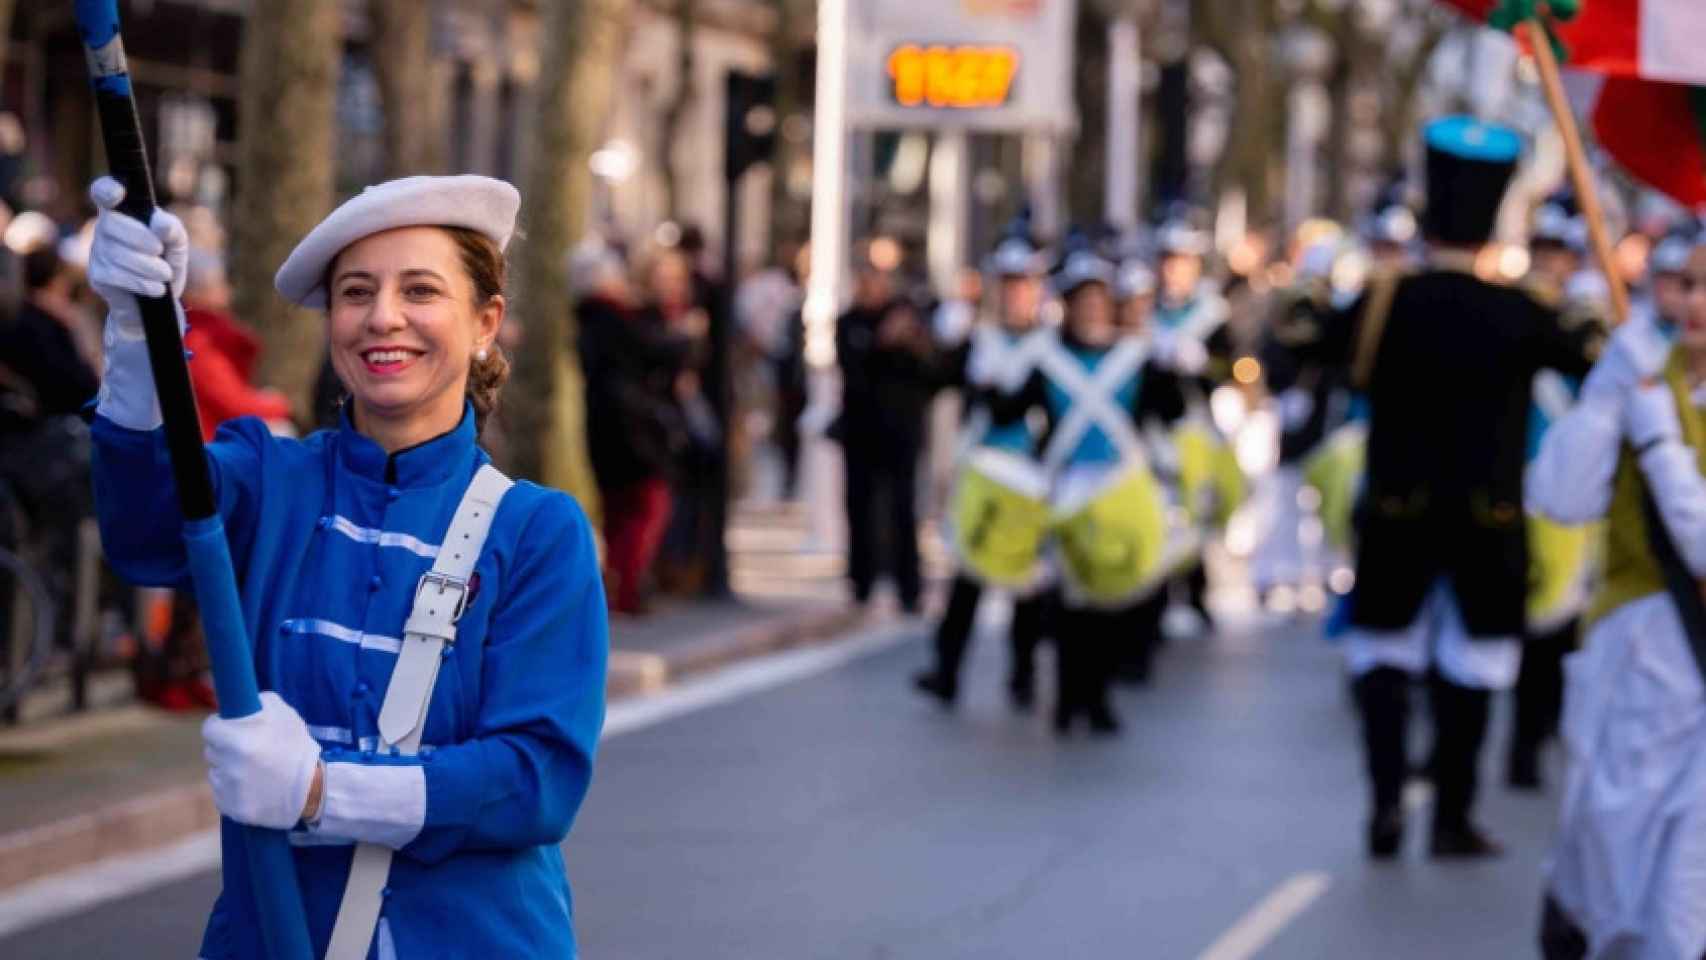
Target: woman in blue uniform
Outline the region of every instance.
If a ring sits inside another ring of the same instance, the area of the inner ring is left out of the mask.
[[[253,417],[227,424],[206,448],[263,691],[261,712],[238,720],[209,718],[203,734],[215,804],[229,821],[289,831],[316,956],[573,957],[572,906],[560,849],[588,786],[604,710],[607,632],[598,566],[588,522],[570,496],[496,474],[476,440],[509,370],[494,340],[505,316],[503,250],[512,232],[520,197],[508,183],[467,176],[405,179],[370,188],[337,209],[299,244],[277,274],[276,287],[289,301],[325,311],[330,359],[348,393],[338,427],[298,441],[275,438]],[[104,179],[91,192],[102,212],[91,255],[91,281],[108,303],[106,370],[93,425],[96,493],[104,546],[116,569],[138,584],[188,587],[180,519],[136,299],[181,291],[187,242],[180,222],[158,212],[149,228],[114,211],[124,190]],[[226,830],[226,887],[213,908],[199,955],[206,960],[263,956],[247,863]],[[448,592],[454,606],[438,614],[419,602]]]

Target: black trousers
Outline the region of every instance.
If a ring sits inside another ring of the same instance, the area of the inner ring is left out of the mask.
[[[845,503],[849,542],[848,571],[856,600],[862,603],[869,599],[880,569],[880,542],[887,540],[890,567],[903,608],[916,609],[921,599],[922,585],[917,539],[916,499],[918,450],[914,444],[898,443],[893,447],[881,450],[874,444],[848,444],[846,448],[846,478]]]
[[[1556,735],[1560,725],[1564,685],[1563,660],[1574,647],[1579,629],[1579,620],[1572,620],[1553,630],[1529,636],[1524,646],[1521,667],[1514,691],[1514,715],[1513,734],[1510,748],[1512,761],[1532,759],[1545,742]]]
[[[1436,792],[1434,828],[1459,829],[1469,826],[1471,810],[1478,786],[1478,762],[1487,727],[1491,697],[1488,691],[1457,685],[1434,673],[1427,678],[1434,729],[1433,772]],[[1410,678],[1403,670],[1380,666],[1358,678],[1355,685],[1374,811],[1378,814],[1399,809],[1409,768],[1407,744]]]
[[[1153,663],[1157,652],[1162,643],[1161,629],[1163,617],[1169,603],[1168,590],[1159,588],[1149,597],[1119,612],[1119,644],[1117,670],[1122,678],[1139,683],[1147,683],[1153,673]]]
[[[1059,627],[1054,633],[1057,669],[1057,693],[1056,716],[1069,718],[1078,714],[1107,709],[1109,685],[1116,666],[1122,655],[1122,612],[1087,608],[1063,607],[1058,618]]]
[[[984,590],[980,582],[962,573],[957,575],[951,583],[946,611],[935,635],[937,675],[950,682],[956,682],[973,630],[976,612]],[[1036,648],[1042,634],[1052,594],[1047,591],[1015,600],[1009,635],[1011,653],[1010,682],[1012,686],[1029,686],[1034,675],[1034,657]]]

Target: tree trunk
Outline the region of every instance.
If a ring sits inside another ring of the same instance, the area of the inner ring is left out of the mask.
[[[304,420],[310,412],[312,389],[322,365],[325,321],[319,312],[293,307],[273,291],[273,274],[297,242],[326,214],[331,206],[335,159],[334,100],[342,33],[337,0],[273,0],[252,5],[244,27],[240,63],[239,138],[235,197],[231,215],[233,303],[236,314],[259,331],[264,343],[261,378],[286,393]]]
[[[799,73],[800,51],[796,34],[802,19],[797,0],[773,0],[778,14],[771,46],[772,67],[776,80],[775,108],[778,125],[771,165],[769,251],[773,256],[781,253],[787,246],[804,241],[806,230],[804,205],[796,202],[789,189],[788,175],[805,144],[789,138],[788,119],[801,113],[804,106]]]
[[[697,0],[676,0],[675,12],[677,52],[676,64],[677,84],[673,95],[661,118],[659,143],[657,151],[664,191],[666,215],[675,222],[682,219],[680,182],[675,169],[675,149],[680,141],[681,124],[693,104],[697,94],[696,61]]]
[[[387,179],[424,174],[439,174],[445,171],[447,129],[446,124],[449,60],[433,53],[433,4],[425,0],[368,0],[371,50],[384,114],[383,138]]]
[[[1080,227],[1091,227],[1103,221],[1105,212],[1106,164],[1108,109],[1107,75],[1108,69],[1108,18],[1093,4],[1080,4],[1076,14],[1075,34],[1074,101],[1078,115],[1078,129],[1073,148],[1067,187],[1069,217]]]
[[[583,375],[580,368],[564,256],[587,229],[592,184],[586,162],[603,135],[619,69],[631,0],[550,0],[545,4],[542,61],[536,89],[537,106],[525,178],[523,226],[525,240],[516,247],[516,315],[522,324],[524,340],[507,395],[506,417],[511,430],[516,473],[571,492],[591,515],[597,514],[597,489],[586,447]]]
[[[17,0],[0,0],[0,82],[4,79],[13,15]],[[6,92],[0,88],[0,93]],[[2,89],[4,83],[0,83]]]

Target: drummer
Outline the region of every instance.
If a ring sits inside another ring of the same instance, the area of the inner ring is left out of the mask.
[[[323,313],[331,363],[347,392],[338,427],[298,440],[276,438],[252,416],[225,424],[205,450],[246,613],[262,709],[242,719],[209,718],[203,731],[214,804],[228,822],[288,832],[315,956],[574,956],[571,898],[560,847],[586,794],[603,717],[608,639],[598,560],[589,523],[572,497],[498,474],[477,442],[509,371],[496,337],[504,319],[505,248],[521,199],[510,184],[479,176],[408,178],[374,186],[347,201],[305,236],[275,276],[281,297]],[[183,286],[188,238],[178,219],[156,211],[151,228],[118,212],[125,188],[105,178],[90,191],[101,212],[91,249],[90,283],[108,304],[104,377],[92,426],[97,506],[105,552],[117,571],[135,583],[182,588],[189,583],[183,531],[142,324],[139,297],[177,296]],[[225,880],[197,956],[211,960],[266,956],[247,860],[224,831]]]
[[[1031,345],[1026,340],[1038,327],[1044,298],[1045,257],[1023,228],[1010,231],[989,256],[986,271],[996,282],[998,298],[994,323],[980,323],[949,363],[967,400],[963,444],[969,452],[995,451],[1020,471],[1034,462],[1036,447],[1032,429],[1023,421],[993,426],[986,400],[990,393],[1010,389],[1028,375]],[[959,673],[986,583],[974,570],[975,561],[963,563],[951,584],[946,610],[935,636],[935,666],[913,678],[915,688],[950,707],[957,701]],[[1034,656],[1050,594],[1041,590],[1016,599],[1009,630],[1011,653],[1008,692],[1014,709],[1027,712],[1034,702]],[[962,456],[961,473],[969,467]]]
[[[1062,514],[1070,512],[1072,503],[1090,503],[1133,469],[1148,475],[1136,424],[1151,418],[1171,424],[1184,414],[1184,398],[1176,375],[1147,364],[1147,349],[1140,340],[1120,333],[1113,295],[1114,267],[1086,245],[1069,241],[1068,251],[1054,275],[1054,286],[1064,302],[1065,320],[1059,335],[1044,334],[1045,349],[1023,387],[991,404],[998,424],[1016,422],[1035,409],[1046,415],[1047,429],[1039,444],[1053,477],[1051,497]],[[1137,589],[1116,599],[1093,595],[1067,550],[1062,572],[1066,579],[1057,636],[1059,680],[1054,722],[1057,733],[1067,734],[1081,714],[1095,734],[1117,734],[1120,725],[1108,699],[1108,680],[1122,650],[1120,611],[1139,598]],[[1085,552],[1094,553],[1107,544],[1088,544]],[[1165,530],[1150,531],[1153,541]]]

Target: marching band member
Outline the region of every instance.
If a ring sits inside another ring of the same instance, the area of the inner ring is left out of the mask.
[[[1434,857],[1494,856],[1502,849],[1471,821],[1477,768],[1492,692],[1512,686],[1520,663],[1528,568],[1522,488],[1524,445],[1534,374],[1544,367],[1580,376],[1598,345],[1587,328],[1566,333],[1554,312],[1517,289],[1488,284],[1473,274],[1475,256],[1491,235],[1494,216],[1521,153],[1519,134],[1465,117],[1448,117],[1425,127],[1429,199],[1424,232],[1429,249],[1427,267],[1414,275],[1380,278],[1307,349],[1327,364],[1348,367],[1353,386],[1365,390],[1370,409],[1365,486],[1359,511],[1355,588],[1344,645],[1360,708],[1373,804],[1366,842],[1373,858],[1395,857],[1403,836],[1402,788],[1409,769],[1406,744],[1411,679],[1427,674],[1433,707],[1436,793],[1431,848]]]
[[[1185,440],[1209,458],[1225,458],[1225,441],[1212,421],[1208,400],[1214,389],[1230,380],[1235,351],[1228,325],[1229,306],[1211,278],[1205,276],[1205,261],[1210,249],[1209,236],[1183,219],[1163,223],[1156,233],[1159,285],[1154,314],[1153,350],[1159,360],[1182,375],[1195,432]],[[1183,597],[1207,629],[1214,622],[1206,601],[1208,587],[1206,565],[1200,553],[1178,573],[1169,592]],[[1238,504],[1229,502],[1219,514],[1226,515]],[[1242,489],[1234,495],[1241,501]]]
[[[1597,531],[1590,525],[1567,525],[1531,511],[1526,518],[1531,565],[1522,661],[1513,691],[1514,720],[1505,765],[1505,784],[1515,790],[1537,791],[1543,788],[1541,749],[1557,730],[1563,698],[1563,658],[1574,646],[1589,597]],[[1531,244],[1532,268],[1521,284],[1538,301],[1559,311],[1564,327],[1605,323],[1604,279],[1596,272],[1580,269],[1585,250],[1586,225],[1580,217],[1571,218],[1559,204],[1547,203],[1538,210]],[[1541,370],[1534,379],[1527,445],[1529,463],[1537,456],[1546,433],[1572,405],[1580,382],[1552,370]]]
[[[1017,392],[999,398],[991,404],[997,423],[1014,423],[1032,410],[1042,410],[1049,424],[1039,443],[1052,478],[1050,498],[1063,577],[1063,607],[1057,631],[1059,681],[1054,728],[1064,735],[1082,714],[1095,734],[1115,734],[1120,726],[1107,697],[1110,672],[1120,653],[1120,612],[1157,585],[1166,568],[1171,536],[1165,493],[1149,469],[1136,424],[1154,417],[1170,424],[1184,415],[1184,398],[1176,375],[1148,364],[1148,347],[1139,339],[1120,336],[1112,295],[1113,267],[1091,249],[1072,243],[1053,279],[1065,306],[1065,320],[1058,336],[1051,333],[1031,375]]]
[[[950,363],[966,396],[965,444],[952,506],[954,542],[962,564],[952,582],[944,615],[935,635],[935,666],[914,678],[915,687],[951,707],[957,698],[959,672],[986,583],[1017,591],[1010,629],[1011,663],[1007,690],[1015,709],[1028,710],[1034,701],[1034,652],[1041,633],[1051,592],[1037,590],[1034,582],[1046,518],[1045,479],[1035,461],[1035,439],[1029,424],[1020,421],[997,425],[991,422],[988,395],[1010,389],[1029,375],[1044,295],[1044,257],[1027,236],[1014,234],[1001,241],[989,257],[988,272],[999,281],[996,322],[974,326],[967,341]]]
[[[570,893],[559,848],[586,793],[603,717],[607,632],[598,562],[589,524],[570,496],[497,474],[476,441],[507,376],[508,364],[494,341],[504,317],[505,247],[521,198],[510,185],[483,177],[412,177],[371,187],[340,206],[305,237],[278,271],[275,286],[291,302],[324,311],[331,362],[348,393],[339,426],[300,440],[275,438],[257,418],[238,418],[205,447],[250,629],[263,709],[243,719],[208,718],[203,735],[214,802],[229,822],[289,831],[316,956],[574,956]],[[114,568],[136,583],[184,588],[188,581],[180,518],[141,323],[140,297],[179,294],[188,242],[177,218],[156,211],[151,228],[116,212],[124,188],[104,178],[91,191],[101,213],[91,252],[91,282],[109,305],[105,374],[94,419],[95,485],[103,542]],[[218,960],[266,955],[238,833],[223,834],[227,884],[213,909],[198,956]]]
[[[1685,295],[1676,346],[1639,321],[1623,325],[1585,383],[1581,402],[1550,430],[1530,475],[1535,507],[1563,523],[1603,520],[1606,527],[1604,577],[1589,612],[1583,648],[1567,658],[1564,738],[1570,760],[1557,839],[1549,865],[1542,942],[1547,958],[1698,958],[1706,955],[1706,652],[1706,610],[1698,584],[1706,572],[1706,318],[1706,246],[1695,246],[1678,278]]]

